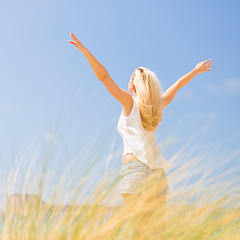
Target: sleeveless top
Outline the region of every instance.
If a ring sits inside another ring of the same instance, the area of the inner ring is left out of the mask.
[[[158,145],[155,140],[155,131],[151,131],[147,130],[142,126],[141,119],[137,99],[133,95],[133,105],[131,113],[127,117],[123,115],[123,108],[117,125],[117,129],[122,138],[124,146],[124,151],[122,157],[127,153],[131,153],[141,162],[147,166],[151,169],[162,168],[169,168],[170,166],[169,162],[165,160],[162,154]]]

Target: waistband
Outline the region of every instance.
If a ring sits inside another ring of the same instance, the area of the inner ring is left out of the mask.
[[[133,160],[130,160],[126,162],[122,163],[122,166],[131,165],[131,164],[144,166],[144,167],[149,169],[149,167],[141,162],[141,161],[135,159],[131,159]]]

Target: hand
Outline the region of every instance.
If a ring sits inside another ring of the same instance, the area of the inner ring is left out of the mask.
[[[207,71],[208,71],[212,70],[207,68],[211,68],[213,63],[210,63],[206,64],[206,63],[211,61],[211,59],[208,60],[204,61],[203,61],[197,64],[195,68],[193,69],[198,73],[203,73]]]
[[[70,39],[69,42],[70,43],[76,46],[79,50],[83,50],[84,48],[83,44],[79,41],[75,35],[71,32],[70,35],[75,42],[71,41]]]

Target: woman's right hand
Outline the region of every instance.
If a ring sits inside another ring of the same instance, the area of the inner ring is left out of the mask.
[[[82,51],[85,47],[83,45],[73,33],[71,31],[70,35],[74,41],[69,40],[69,44],[70,43],[76,46],[78,49]]]
[[[212,67],[213,63],[208,63],[212,60],[210,59],[208,59],[208,60],[200,62],[201,63],[198,63],[194,69],[197,73],[203,73],[211,70],[210,68]],[[207,63],[209,64],[206,64]]]

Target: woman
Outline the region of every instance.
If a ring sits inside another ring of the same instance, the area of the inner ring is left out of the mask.
[[[198,63],[194,69],[179,79],[162,94],[159,81],[154,73],[148,69],[143,67],[137,68],[132,75],[128,85],[128,89],[130,93],[122,89],[112,80],[107,71],[83,45],[72,32],[70,35],[74,41],[68,41],[74,45],[84,54],[96,75],[98,79],[102,82],[107,89],[123,106],[118,124],[117,129],[122,137],[124,145],[124,152],[122,157],[121,194],[126,204],[131,203],[131,200],[141,196],[144,190],[143,185],[143,180],[148,178],[154,179],[153,186],[159,189],[153,197],[154,200],[164,205],[166,204],[166,198],[169,191],[168,183],[164,169],[169,167],[168,163],[163,157],[154,137],[158,126],[162,119],[162,113],[164,108],[172,101],[178,90],[184,86],[196,76],[197,74],[210,71],[213,63],[210,63],[211,59]],[[150,186],[145,185],[145,190]]]

